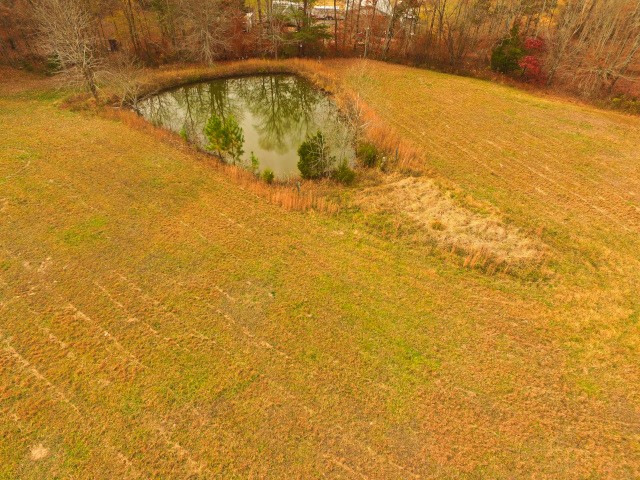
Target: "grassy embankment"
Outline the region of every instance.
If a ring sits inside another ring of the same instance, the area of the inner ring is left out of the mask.
[[[367,216],[290,211],[268,202],[182,146],[159,138],[152,132],[93,114],[64,111],[55,105],[58,96],[45,81],[5,74],[0,87],[0,371],[0,476],[7,478],[285,477],[402,478],[468,477],[633,478],[640,475],[639,418],[640,219],[639,120],[473,80],[376,63],[354,70],[350,61],[324,64],[339,79],[359,90],[371,108],[426,157],[412,159],[407,168],[430,171],[442,183],[452,182],[462,203],[484,202],[525,232],[539,231],[549,250],[549,275],[539,281],[466,269],[431,246],[401,238],[389,239],[368,226]]]

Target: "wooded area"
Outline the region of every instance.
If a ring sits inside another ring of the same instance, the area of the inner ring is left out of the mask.
[[[524,81],[557,86],[588,97],[608,95],[616,91],[633,92],[639,74],[640,30],[640,3],[630,0],[407,0],[298,0],[100,0],[0,0],[0,57],[4,63],[26,63],[45,58],[49,68],[71,72],[93,92],[96,77],[101,72],[135,64],[150,65],[187,61],[211,64],[215,61],[251,57],[332,56],[357,56],[402,62],[459,72],[478,73],[490,68]]]

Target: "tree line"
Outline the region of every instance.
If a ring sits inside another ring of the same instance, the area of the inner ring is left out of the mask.
[[[95,94],[96,77],[108,64],[134,62],[153,65],[179,61],[191,61],[209,64],[222,60],[258,56],[278,58],[284,56],[355,56],[410,63],[455,71],[480,71],[488,67],[524,80],[561,86],[587,96],[605,95],[624,84],[637,81],[640,59],[640,3],[636,0],[231,0],[0,0],[0,56],[6,62],[22,61],[25,57],[46,58],[52,68],[57,68],[80,80]]]

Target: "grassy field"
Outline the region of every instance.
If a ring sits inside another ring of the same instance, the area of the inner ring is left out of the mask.
[[[489,274],[463,267],[458,258],[406,236],[387,236],[363,214],[345,212],[335,215],[284,210],[245,188],[180,145],[115,120],[57,108],[61,95],[48,82],[4,70],[0,91],[0,478],[619,478],[639,478],[640,472],[640,120],[475,80],[376,63],[357,69],[350,60],[325,64],[345,84],[359,91],[380,118],[425,154],[425,163],[411,166],[457,186],[461,196],[491,206],[522,232],[538,231],[549,252],[544,275]]]

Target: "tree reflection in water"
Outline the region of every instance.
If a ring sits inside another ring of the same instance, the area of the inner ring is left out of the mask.
[[[332,154],[339,158],[353,159],[352,137],[349,131],[340,119],[335,105],[324,95],[301,78],[290,75],[267,75],[259,76],[217,80],[211,82],[187,86],[163,93],[140,102],[138,111],[152,123],[187,135],[189,139],[202,147],[207,144],[202,130],[212,114],[225,118],[232,114],[242,127],[245,135],[245,155],[248,159],[252,151],[259,158],[261,168],[269,167],[280,177],[297,176],[297,150],[308,134],[321,130],[331,141]]]

